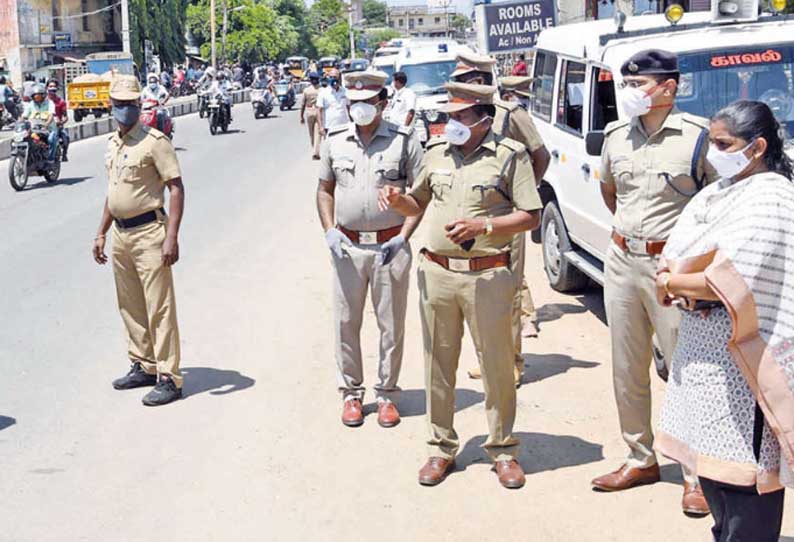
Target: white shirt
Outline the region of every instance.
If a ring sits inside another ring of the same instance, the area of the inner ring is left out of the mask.
[[[349,120],[347,109],[348,100],[347,99],[345,88],[340,86],[340,88],[337,92],[333,87],[329,86],[321,90],[318,96],[317,103],[317,107],[323,110],[323,127],[327,129],[343,124],[347,124]]]
[[[394,93],[387,106],[386,117],[390,122],[400,125],[405,125],[408,113],[416,110],[416,94],[406,86],[399,90],[395,89]]]
[[[142,101],[151,100],[157,101],[161,105],[165,103],[169,96],[167,89],[163,86],[158,84],[157,88],[153,90],[148,84],[142,91],[141,97]]]

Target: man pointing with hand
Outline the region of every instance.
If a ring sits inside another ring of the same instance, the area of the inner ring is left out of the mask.
[[[394,401],[399,390],[397,385],[402,361],[406,305],[412,255],[408,241],[420,220],[419,216],[407,219],[395,211],[378,209],[378,190],[386,185],[401,193],[411,186],[418,173],[423,153],[410,127],[398,126],[382,119],[387,97],[385,72],[350,72],[345,79],[352,123],[330,128],[321,148],[320,177],[317,194],[318,212],[332,257],[334,281],[334,315],[338,387],[343,396],[342,423],[353,428],[364,423],[362,404],[364,393],[360,334],[367,291],[371,293],[380,332],[379,380],[375,387],[378,404],[378,422],[384,428],[399,424],[400,416]]]

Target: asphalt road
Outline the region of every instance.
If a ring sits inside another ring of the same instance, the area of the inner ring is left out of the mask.
[[[537,247],[531,245],[527,273],[541,316],[541,338],[525,340],[527,372],[520,394],[516,430],[523,444],[520,460],[528,475],[528,485],[516,492],[500,488],[480,447],[486,432],[481,383],[468,380],[464,371],[476,360],[467,337],[461,362],[456,423],[463,445],[456,472],[437,488],[420,488],[415,477],[425,457],[422,352],[416,288],[412,278],[401,401],[403,423],[390,431],[380,428],[371,414],[362,428],[348,430],[339,421],[341,401],[335,389],[330,303],[330,262],[314,209],[317,163],[309,160],[308,141],[294,111],[256,122],[247,104],[236,105],[231,133],[212,137],[197,115],[178,118],[175,142],[182,163],[187,203],[175,275],[182,339],[186,399],[163,408],[145,408],[139,401],[146,390],[114,391],[109,381],[127,371],[126,353],[110,268],[95,265],[89,254],[106,189],[103,167],[105,136],[75,143],[58,185],[49,186],[35,178],[22,194],[9,188],[5,163],[0,165],[0,315],[0,542],[131,541],[145,539],[200,541],[589,541],[708,541],[710,520],[688,519],[680,513],[681,479],[677,468],[665,462],[662,483],[617,494],[591,492],[588,480],[618,466],[624,456],[612,394],[607,331],[598,289],[571,297],[558,294],[546,287]],[[364,328],[367,382],[372,385],[376,371],[376,328],[370,310]],[[783,540],[794,541],[794,518],[787,514]],[[656,397],[661,398],[662,384],[654,377]],[[421,246],[421,228],[413,250]],[[369,394],[367,412],[375,409]]]

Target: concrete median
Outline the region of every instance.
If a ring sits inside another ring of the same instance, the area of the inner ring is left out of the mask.
[[[115,129],[115,123],[111,117],[103,117],[98,119],[87,120],[67,126],[71,142],[77,141],[110,133]],[[176,99],[166,106],[171,116],[176,117],[192,114],[198,112],[198,101],[195,95]],[[12,137],[10,136],[6,139],[0,140],[0,161],[9,158],[11,148],[10,144]],[[242,90],[231,93],[235,104],[250,101],[250,90]]]

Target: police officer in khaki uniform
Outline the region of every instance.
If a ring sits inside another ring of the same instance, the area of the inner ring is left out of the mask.
[[[348,73],[345,78],[347,97],[351,102],[350,113],[353,123],[330,128],[321,148],[321,162],[317,195],[318,212],[332,256],[334,275],[334,316],[338,385],[344,399],[342,421],[346,426],[360,426],[363,422],[362,402],[364,395],[360,332],[367,292],[371,294],[380,331],[380,352],[379,379],[375,387],[378,403],[378,423],[385,428],[399,424],[399,413],[393,401],[397,394],[403,352],[405,315],[412,255],[408,241],[421,218],[417,217],[406,219],[395,211],[378,209],[378,189],[388,185],[402,192],[411,187],[418,174],[423,153],[411,127],[398,126],[381,119],[387,100],[386,73],[377,71]]]
[[[319,74],[315,73],[309,73],[310,85],[301,92],[302,100],[300,119],[301,124],[306,124],[308,128],[310,143],[312,147],[312,159],[320,159],[319,149],[321,140],[317,107],[317,100],[320,89],[319,83],[320,79]]]
[[[704,143],[707,120],[680,112],[674,105],[679,77],[677,57],[665,51],[649,50],[634,55],[621,68],[622,79],[619,102],[629,120],[621,120],[606,126],[601,170],[603,199],[614,216],[614,228],[605,266],[605,305],[611,337],[614,386],[622,435],[630,450],[627,460],[618,470],[593,480],[593,487],[607,491],[616,491],[659,481],[660,473],[653,447],[649,369],[652,357],[652,338],[655,331],[667,365],[672,358],[680,317],[678,309],[661,307],[656,301],[655,277],[659,257],[668,235],[680,213],[701,184],[712,181],[715,176],[705,160],[708,145]],[[708,507],[693,473],[685,471],[684,511],[693,514],[708,514]]]
[[[502,101],[510,103],[516,103],[524,109],[528,111],[531,88],[532,77],[526,76],[506,76],[499,79],[500,94]]]
[[[493,120],[493,130],[497,135],[501,135],[522,143],[529,152],[535,179],[539,184],[549,164],[550,156],[528,112],[517,103],[495,100],[496,113]],[[516,384],[520,385],[524,364],[522,355],[522,335],[531,336],[537,334],[536,321],[521,322],[524,313],[530,309],[534,312],[534,306],[528,286],[524,278],[525,252],[526,236],[522,231],[514,240],[512,250],[513,255],[512,264],[513,272],[516,279],[516,293],[513,303],[513,317],[512,324],[514,341],[515,375]],[[451,75],[452,80],[465,83],[489,85],[493,84],[493,67],[496,61],[492,58],[474,53],[460,53],[456,58],[458,64]],[[470,378],[480,378],[480,371],[476,368],[469,371]]]
[[[163,133],[138,123],[141,89],[135,76],[119,75],[112,80],[110,94],[118,130],[110,137],[105,161],[109,179],[108,193],[93,250],[94,260],[103,265],[108,259],[105,253],[106,235],[112,225],[112,263],[120,312],[128,334],[129,356],[132,366],[128,374],[112,382],[115,389],[129,389],[146,386],[155,386],[142,400],[146,406],[164,405],[182,397],[182,377],[179,370],[180,346],[171,266],[179,259],[178,234],[184,208],[184,191],[179,164],[171,141]],[[169,189],[169,214],[165,213],[164,190]]]
[[[468,324],[475,346],[482,374],[489,434],[484,446],[504,487],[515,488],[523,486],[525,477],[517,458],[519,443],[512,433],[516,409],[513,344],[511,326],[512,302],[516,287],[511,265],[511,248],[515,235],[538,226],[541,205],[528,153],[523,144],[495,134],[491,128],[495,87],[448,82],[449,103],[441,108],[451,116],[446,128],[446,138],[435,138],[429,142],[421,174],[408,196],[388,185],[381,190],[380,208],[391,208],[407,216],[418,216],[429,206],[426,224],[428,244],[421,252],[419,279],[424,345],[430,457],[419,473],[419,484],[436,486],[452,469],[460,440],[453,427],[456,376],[464,324]]]

